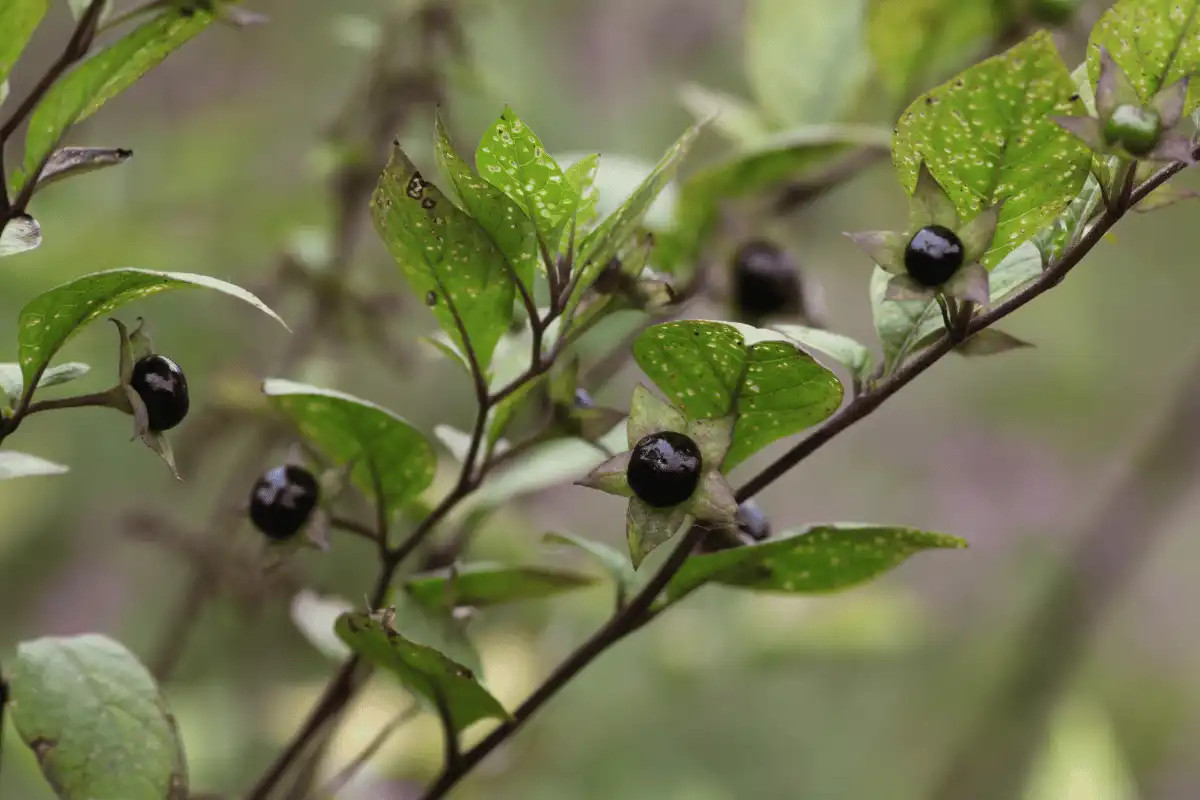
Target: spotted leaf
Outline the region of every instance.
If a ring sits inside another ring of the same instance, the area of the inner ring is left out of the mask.
[[[982,260],[989,269],[1057,217],[1082,188],[1092,156],[1083,143],[1054,123],[1049,116],[1083,114],[1072,79],[1059,57],[1049,33],[1041,31],[1002,54],[986,60],[917,99],[900,118],[893,140],[893,161],[899,177],[908,192],[913,193],[922,161],[949,195],[962,219],[972,219],[982,208],[1003,201],[1003,208],[993,245]]]
[[[668,602],[676,602],[702,586],[711,583],[752,590],[791,594],[825,594],[853,587],[869,581],[901,564],[914,554],[931,549],[962,549],[967,543],[955,537],[910,528],[841,523],[820,525],[767,542],[691,557],[670,581],[666,590]]]
[[[486,371],[498,341],[510,325],[516,284],[507,268],[504,255],[481,224],[453,204],[432,182],[426,180],[400,147],[396,146],[374,192],[371,207],[375,228],[415,293],[431,307],[436,319],[461,351],[470,346],[481,369]]]
[[[1088,54],[1088,72],[1094,84],[1100,75],[1100,48],[1107,49],[1116,63],[1125,73],[1143,101],[1148,102],[1162,89],[1185,77],[1191,77],[1200,70],[1200,0],[1119,0],[1101,16],[1091,33]],[[1188,113],[1200,105],[1200,81],[1191,81],[1183,113]]]

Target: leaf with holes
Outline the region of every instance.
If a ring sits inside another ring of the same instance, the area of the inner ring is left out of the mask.
[[[100,797],[127,800],[185,800],[189,797],[186,761],[174,719],[148,670],[125,647],[103,635],[87,635],[64,638],[44,638],[22,643],[4,669],[10,692],[9,708],[16,731],[36,755],[43,774],[62,800],[95,800]]]
[[[487,233],[511,266],[521,283],[532,292],[535,271],[541,262],[535,225],[523,209],[504,192],[479,176],[455,151],[439,113],[436,120],[436,150],[439,166],[452,183],[466,210]]]
[[[670,581],[666,590],[668,602],[676,602],[702,586],[710,583],[760,591],[794,594],[823,594],[850,588],[871,580],[901,564],[913,555],[926,550],[966,548],[966,542],[958,538],[911,528],[843,523],[816,526],[763,543],[691,557]]]
[[[719,322],[701,321],[667,322],[650,327],[640,335],[633,345],[633,355],[640,368],[664,393],[670,401],[692,419],[719,418],[730,413],[743,378],[748,359],[743,336],[736,328]]]
[[[341,615],[334,628],[345,643],[368,662],[395,675],[404,686],[435,707],[444,706],[451,725],[457,733],[479,720],[488,718],[507,719],[509,715],[498,701],[479,681],[475,670],[451,658],[432,646],[417,641],[403,626],[402,619],[398,611],[393,627],[383,615],[354,612]]]
[[[10,179],[10,188],[16,192],[47,160],[69,127],[91,115],[110,99],[126,89],[173,52],[196,36],[215,20],[215,13],[193,4],[176,4],[141,25],[122,38],[82,63],[50,89],[30,117],[22,166]]]
[[[988,45],[997,25],[994,0],[874,0],[870,3],[867,25],[867,40],[877,76],[893,99],[904,100],[906,94],[968,63],[976,53]]]
[[[808,124],[837,121],[853,99],[867,73],[867,60],[862,43],[866,0],[751,0],[746,13],[746,76],[762,108],[782,125]]]
[[[18,322],[19,361],[26,386],[32,385],[34,376],[40,376],[58,350],[88,323],[130,302],[166,291],[199,288],[212,289],[241,300],[257,308],[286,326],[282,319],[254,295],[232,284],[203,275],[124,268],[85,275],[37,296],[22,309]]]
[[[1162,89],[1185,77],[1194,77],[1200,70],[1200,0],[1119,0],[1101,16],[1091,32],[1088,51],[1088,71],[1094,85],[1100,73],[1100,48],[1107,48],[1116,63],[1125,73],[1141,99],[1147,103]],[[1200,82],[1193,80],[1189,86],[1184,112],[1189,113],[1200,104]]]
[[[301,434],[330,459],[340,465],[353,464],[352,476],[357,485],[372,498],[376,494],[375,480],[377,476],[389,509],[395,510],[417,497],[432,484],[436,468],[436,457],[432,446],[420,432],[398,415],[373,403],[337,391],[279,379],[267,379],[263,385],[263,391],[277,408],[295,424]]]
[[[653,169],[623,203],[584,238],[579,247],[576,268],[580,270],[577,286],[567,304],[567,315],[579,304],[585,290],[594,282],[610,259],[617,255],[638,232],[655,199],[674,178],[680,164],[706,123],[702,122],[690,127],[668,150]]]
[[[737,393],[736,406],[737,420],[730,449],[723,463],[723,470],[729,471],[763,448],[780,439],[800,432],[821,423],[841,406],[844,390],[836,376],[793,343],[768,341],[752,345],[747,349],[748,359],[745,375]]]
[[[475,156],[476,168],[483,179],[503,192],[531,219],[546,246],[556,248],[564,225],[574,213],[580,199],[576,186],[564,176],[562,169],[548,153],[539,138],[507,105],[500,117],[482,137]]]
[[[596,214],[596,208],[600,193],[595,183],[599,168],[599,154],[589,154],[577,160],[564,170],[564,174],[574,188],[574,192],[579,195],[575,216],[577,232],[588,230]],[[568,240],[564,239],[562,246],[566,246]]]
[[[12,69],[49,8],[49,0],[8,0],[0,4],[0,81],[6,80]]]
[[[846,367],[855,381],[861,383],[869,377],[873,364],[871,352],[862,344],[848,336],[821,329],[800,325],[787,325],[781,324],[773,327],[792,340],[804,347],[812,348],[830,356]]]
[[[893,161],[900,180],[911,195],[922,160],[951,198],[961,218],[970,219],[985,207],[1003,201],[1003,207],[993,245],[981,261],[989,269],[1055,219],[1079,193],[1090,168],[1091,154],[1084,144],[1051,120],[1051,115],[1083,113],[1073,83],[1048,32],[1041,31],[1002,54],[985,60],[917,99],[900,118],[893,141]]]
[[[59,475],[69,471],[68,467],[28,454],[16,451],[2,450],[0,454],[0,480],[25,477]]]
[[[511,566],[487,563],[473,563],[460,566],[452,573],[445,571],[415,575],[405,581],[404,589],[412,598],[426,607],[444,608],[451,603],[455,606],[483,607],[531,599],[540,599],[594,585],[597,581],[592,575],[562,569],[536,566]]]
[[[511,323],[516,285],[506,266],[504,256],[480,223],[456,207],[435,185],[425,179],[398,145],[380,179],[371,202],[372,217],[377,231],[417,296],[430,302],[436,319],[459,349],[464,351],[464,336],[482,371],[488,368],[497,343]]]
[[[717,220],[722,204],[758,193],[787,181],[803,182],[805,178],[827,168],[829,164],[859,148],[883,155],[890,151],[891,131],[871,126],[841,125],[819,125],[801,127],[772,135],[703,169],[689,178],[681,188],[675,228],[660,238],[654,256],[656,267],[671,272],[689,269],[702,250]]]

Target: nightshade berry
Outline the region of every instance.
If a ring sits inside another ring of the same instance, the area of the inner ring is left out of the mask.
[[[738,507],[737,516],[737,522],[740,530],[755,541],[762,541],[769,538],[771,532],[770,523],[756,501],[749,499],[744,502]]]
[[[1143,156],[1153,151],[1160,141],[1163,131],[1163,123],[1159,114],[1152,109],[1144,108],[1130,104],[1116,106],[1104,127],[1104,138],[1110,144],[1121,144],[1132,156]]]
[[[593,408],[595,404],[591,396],[586,390],[580,388],[575,390],[574,401],[574,407],[578,409],[588,409]]]
[[[904,252],[904,265],[909,276],[922,286],[931,287],[940,286],[950,279],[962,265],[964,260],[964,250],[963,243],[955,232],[944,226],[935,224],[920,228],[910,240]]]
[[[664,431],[644,436],[632,449],[627,470],[628,483],[635,495],[650,506],[661,508],[676,506],[690,498],[698,485],[702,467],[702,459],[699,447],[694,440],[684,434],[672,431]]]
[[[308,520],[317,504],[319,496],[319,488],[316,478],[304,468],[292,465],[271,468],[257,479],[251,491],[249,512],[251,520],[257,529],[270,539],[277,541],[284,541],[294,536]]]
[[[158,354],[151,354],[140,359],[134,364],[129,384],[138,395],[146,409],[149,430],[156,432],[165,431],[175,427],[186,417],[190,406],[187,380],[179,366],[169,358]]]
[[[752,240],[742,244],[733,255],[733,292],[736,305],[743,314],[752,317],[758,317],[799,312],[801,304],[801,289],[799,277],[796,267],[785,251],[770,242],[763,240]]]

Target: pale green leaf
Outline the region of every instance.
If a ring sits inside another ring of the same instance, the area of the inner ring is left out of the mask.
[[[870,284],[870,295],[875,326],[882,345],[886,375],[905,356],[911,353],[919,342],[945,329],[938,303],[932,300],[914,300],[894,301],[885,299],[886,287],[892,276],[877,266],[873,271]]]
[[[507,719],[509,715],[496,698],[485,689],[472,669],[452,659],[433,647],[420,643],[397,631],[389,630],[377,615],[354,612],[340,616],[335,629],[345,643],[368,662],[393,674],[405,687],[433,705],[444,704],[448,711],[449,722],[457,733],[479,720],[488,718]],[[398,616],[396,625],[403,629]]]
[[[107,637],[93,634],[66,638],[45,638],[22,643],[4,670],[11,692],[10,713],[19,736],[36,754],[44,776],[62,800],[188,800],[187,764],[174,719],[148,670],[124,647]]]
[[[1079,192],[1089,171],[1091,156],[1085,145],[1051,120],[1050,115],[1082,113],[1074,85],[1048,32],[1040,31],[1006,52],[975,65],[951,81],[918,98],[900,118],[893,143],[893,161],[905,189],[912,194],[922,160],[949,195],[963,220],[970,218],[986,206],[1003,201],[1003,209],[993,245],[982,261],[989,269],[1055,219]]]
[[[267,379],[262,390],[275,406],[295,424],[301,434],[330,459],[341,466],[353,463],[352,476],[359,487],[371,497],[375,497],[375,478],[379,480],[388,508],[394,510],[417,497],[432,484],[436,469],[436,456],[431,445],[419,431],[398,415],[371,402],[336,391],[278,379]]]
[[[435,185],[426,180],[397,145],[374,193],[371,206],[375,227],[415,294],[425,302],[432,301],[432,310],[440,325],[460,350],[465,349],[460,325],[481,369],[486,370],[498,341],[511,324],[516,285],[505,264],[504,257],[482,225],[455,206]]]
[[[871,0],[869,5],[867,42],[874,62],[875,73],[893,99],[900,100],[929,84],[930,79],[940,79],[946,73],[962,66],[988,45],[996,26],[994,0]]]
[[[5,223],[0,236],[0,257],[5,257],[28,251],[37,248],[42,243],[42,237],[40,225],[33,217],[25,215],[10,219]]]
[[[696,83],[686,83],[680,90],[680,100],[697,121],[711,118],[713,130],[740,146],[749,145],[768,137],[774,130],[757,109],[741,99]]]
[[[762,543],[690,557],[671,580],[666,590],[669,602],[675,602],[706,584],[712,583],[753,590],[793,594],[824,594],[860,585],[898,566],[914,554],[931,549],[956,549],[966,547],[966,542],[955,537],[910,528],[846,523],[834,523],[815,526]]]
[[[335,632],[335,624],[342,614],[353,610],[353,606],[350,602],[338,597],[323,597],[308,589],[302,589],[293,597],[290,607],[292,621],[301,635],[319,651],[332,660],[340,663],[351,655],[350,649]]]
[[[1200,70],[1200,0],[1119,0],[1104,13],[1091,32],[1088,51],[1088,71],[1094,85],[1099,76],[1100,48],[1107,48],[1115,62],[1125,73],[1143,101],[1148,102],[1162,89],[1185,77],[1194,77]],[[1189,113],[1200,104],[1200,82],[1193,80],[1189,87],[1184,113]]]
[[[0,480],[23,477],[56,475],[63,474],[69,471],[68,467],[25,453],[3,449],[0,453]]]
[[[989,297],[993,306],[1006,297],[1038,277],[1043,271],[1043,259],[1042,254],[1034,243],[1028,242],[1014,250],[989,273]]]
[[[286,326],[277,314],[251,293],[225,281],[198,274],[165,272],[128,268],[122,268],[85,275],[33,298],[21,311],[18,323],[19,359],[26,386],[30,385],[34,376],[41,374],[58,350],[83,327],[94,320],[130,302],[166,291],[199,288],[212,289],[241,300],[260,310]]]
[[[452,573],[448,570],[419,574],[407,579],[403,589],[416,601],[430,608],[445,608],[451,603],[455,606],[484,607],[526,600],[544,598],[594,585],[597,581],[593,576],[564,569],[538,566],[512,566],[480,562],[461,565]]]
[[[600,158],[598,154],[589,154],[577,160],[565,169],[564,174],[580,198],[575,212],[577,237],[581,231],[588,230],[597,213],[597,206],[600,194],[595,181],[599,172]],[[564,238],[563,247],[567,244]]]
[[[38,388],[44,388],[69,382],[84,376],[91,370],[87,364],[76,362],[67,362],[49,368],[44,371],[38,383]],[[23,393],[23,378],[20,365],[16,363],[0,363],[0,389],[7,398],[10,404],[17,402]]]
[[[601,542],[567,533],[552,533],[545,534],[544,539],[546,543],[572,546],[585,552],[610,575],[622,597],[626,595],[636,580],[632,565],[625,554]]]
[[[49,90],[30,117],[23,166],[10,178],[10,189],[17,190],[49,157],[69,127],[91,115],[107,101],[130,86],[174,51],[203,31],[216,18],[214,13],[201,7],[185,7],[181,4],[153,17],[105,49],[87,59]]]
[[[865,0],[751,0],[746,13],[745,71],[748,81],[762,108],[784,126],[838,121],[852,100],[866,74],[868,64],[864,46]]]

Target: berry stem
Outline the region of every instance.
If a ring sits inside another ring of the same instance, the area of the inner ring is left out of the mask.
[[[58,398],[45,399],[30,403],[24,410],[23,417],[46,411],[72,408],[93,407],[108,407],[132,414],[129,404],[122,386],[117,386],[105,391],[81,395]]]

